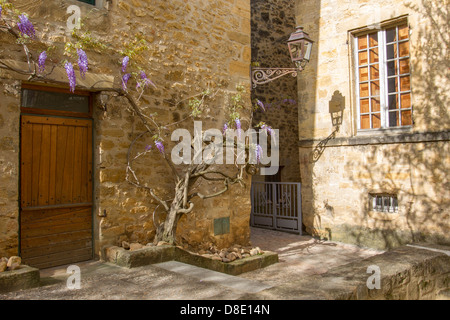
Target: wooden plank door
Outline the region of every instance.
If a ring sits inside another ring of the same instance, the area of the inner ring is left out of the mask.
[[[21,256],[24,264],[40,268],[44,268],[88,260],[92,258],[92,120],[43,116],[35,116],[23,115],[21,119],[21,153],[20,246]]]

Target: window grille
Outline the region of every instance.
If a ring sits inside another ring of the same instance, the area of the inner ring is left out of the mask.
[[[397,213],[398,211],[398,199],[396,195],[380,194],[376,194],[374,195],[370,195],[371,199],[371,210],[377,212],[393,213]]]

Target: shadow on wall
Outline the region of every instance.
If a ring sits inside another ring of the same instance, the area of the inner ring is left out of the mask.
[[[449,8],[442,2],[422,0],[422,8],[409,4],[410,9],[416,11],[427,23],[419,26],[413,31],[418,33],[419,39],[411,49],[417,55],[412,62],[413,82],[412,87],[416,103],[413,107],[415,116],[415,127],[425,131],[441,132],[437,141],[429,141],[425,139],[419,142],[403,143],[384,145],[360,146],[358,151],[364,156],[345,164],[350,172],[350,179],[355,185],[355,190],[366,190],[360,197],[360,202],[366,204],[363,213],[359,215],[355,224],[363,227],[348,230],[358,244],[366,243],[368,238],[377,239],[379,246],[392,247],[406,243],[423,241],[448,244],[450,229],[450,183],[449,179],[450,165],[448,134],[450,121],[448,84],[450,80],[449,65]],[[371,211],[370,193],[398,195],[398,213],[389,213],[382,215]]]
[[[327,144],[330,140],[335,138],[337,133],[338,133],[343,120],[343,112],[345,108],[345,98],[337,89],[333,95],[331,100],[329,102],[329,111],[331,118],[333,130],[331,134],[327,137],[319,142],[313,150],[311,155],[312,159],[312,162],[317,162],[320,158],[325,149]]]
[[[412,48],[413,52],[418,52],[424,57],[421,59],[415,59],[411,65],[413,74],[418,75],[413,80],[413,92],[416,97],[416,102],[420,98],[421,104],[414,106],[416,113],[420,113],[421,119],[430,131],[441,130],[448,130],[450,126],[449,100],[450,66],[450,35],[448,31],[450,27],[450,11],[447,1],[422,0],[422,8],[407,3],[407,7],[416,12],[427,21],[428,28],[420,27],[414,32],[418,32],[418,37],[423,40],[418,42],[416,46]]]

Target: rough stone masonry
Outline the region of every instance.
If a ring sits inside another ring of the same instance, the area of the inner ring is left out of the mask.
[[[244,99],[250,109],[250,89],[249,76],[250,54],[250,2],[243,0],[230,0],[208,1],[203,0],[147,1],[142,0],[124,1],[101,1],[94,7],[79,1],[32,1],[17,0],[12,1],[18,10],[27,14],[37,30],[37,37],[42,40],[42,44],[30,45],[31,50],[37,51],[49,45],[54,45],[61,52],[64,42],[70,36],[65,27],[69,15],[65,10],[73,3],[81,8],[81,16],[92,37],[100,39],[114,49],[120,49],[136,39],[144,39],[150,48],[136,60],[158,87],[142,98],[149,114],[157,111],[159,119],[169,122],[178,121],[186,116],[189,111],[186,104],[175,106],[175,102],[185,99],[208,88],[222,88],[227,94],[212,101],[206,113],[204,128],[222,128],[225,117],[224,106],[227,102],[227,97],[235,92],[236,85],[241,84],[247,89]],[[93,233],[95,254],[99,254],[100,249],[107,244],[117,245],[123,241],[149,243],[154,235],[152,214],[157,204],[144,192],[133,187],[125,181],[126,155],[129,144],[140,132],[141,124],[133,116],[121,99],[111,99],[106,108],[102,105],[100,94],[93,93],[94,140],[93,145],[94,159],[93,178],[94,192]],[[25,79],[19,75],[2,69],[0,73],[0,172],[0,253],[7,256],[19,254],[19,194],[20,96],[21,84]],[[250,187],[249,182],[246,188],[234,188],[228,193],[219,198],[196,203],[195,212],[179,222],[179,241],[195,245],[203,243],[226,247],[234,243],[249,244]],[[156,191],[167,196],[170,192],[171,184],[165,166],[155,154],[138,164],[137,173],[150,184],[156,184]],[[89,63],[88,78],[94,75],[101,79],[113,79],[119,85],[119,57],[105,55],[94,49],[88,49]],[[15,44],[12,37],[2,32],[0,36],[0,58],[20,62],[26,62],[21,47]],[[230,217],[230,232],[222,235],[214,235],[214,218]],[[207,184],[203,188],[215,190],[216,186]],[[249,109],[242,112],[244,118],[249,116]],[[86,87],[94,84],[86,80]],[[193,124],[186,123],[187,130]]]

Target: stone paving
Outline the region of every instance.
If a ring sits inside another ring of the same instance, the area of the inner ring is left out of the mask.
[[[274,286],[288,283],[293,280],[297,280],[301,278],[324,273],[330,269],[341,265],[360,260],[379,254],[383,253],[384,251],[360,247],[353,245],[330,241],[319,240],[308,236],[301,236],[293,234],[258,228],[252,228],[251,239],[253,246],[258,246],[264,250],[268,250],[277,252],[279,256],[279,263],[268,267],[241,275],[241,277],[249,279],[258,279]]]
[[[221,277],[206,271],[202,274],[201,270],[193,268],[187,268],[188,272],[179,272],[175,269],[162,266],[153,265],[131,269],[121,268],[112,264],[93,261],[78,264],[81,269],[81,290],[71,290],[67,288],[66,283],[69,276],[66,272],[66,266],[41,270],[42,287],[0,295],[0,299],[110,299],[119,300],[134,299],[167,300],[192,299],[197,300],[206,299],[229,300],[245,298],[247,293],[270,287],[283,285],[302,278],[323,273],[331,268],[382,253],[376,250],[363,248],[351,245],[328,241],[321,241],[308,236],[303,236],[263,229],[251,228],[251,241],[253,246],[258,246],[263,250],[278,251],[280,262],[265,268],[242,274],[236,277],[231,276]],[[250,283],[247,291],[245,285],[230,285],[231,283],[240,284]]]

